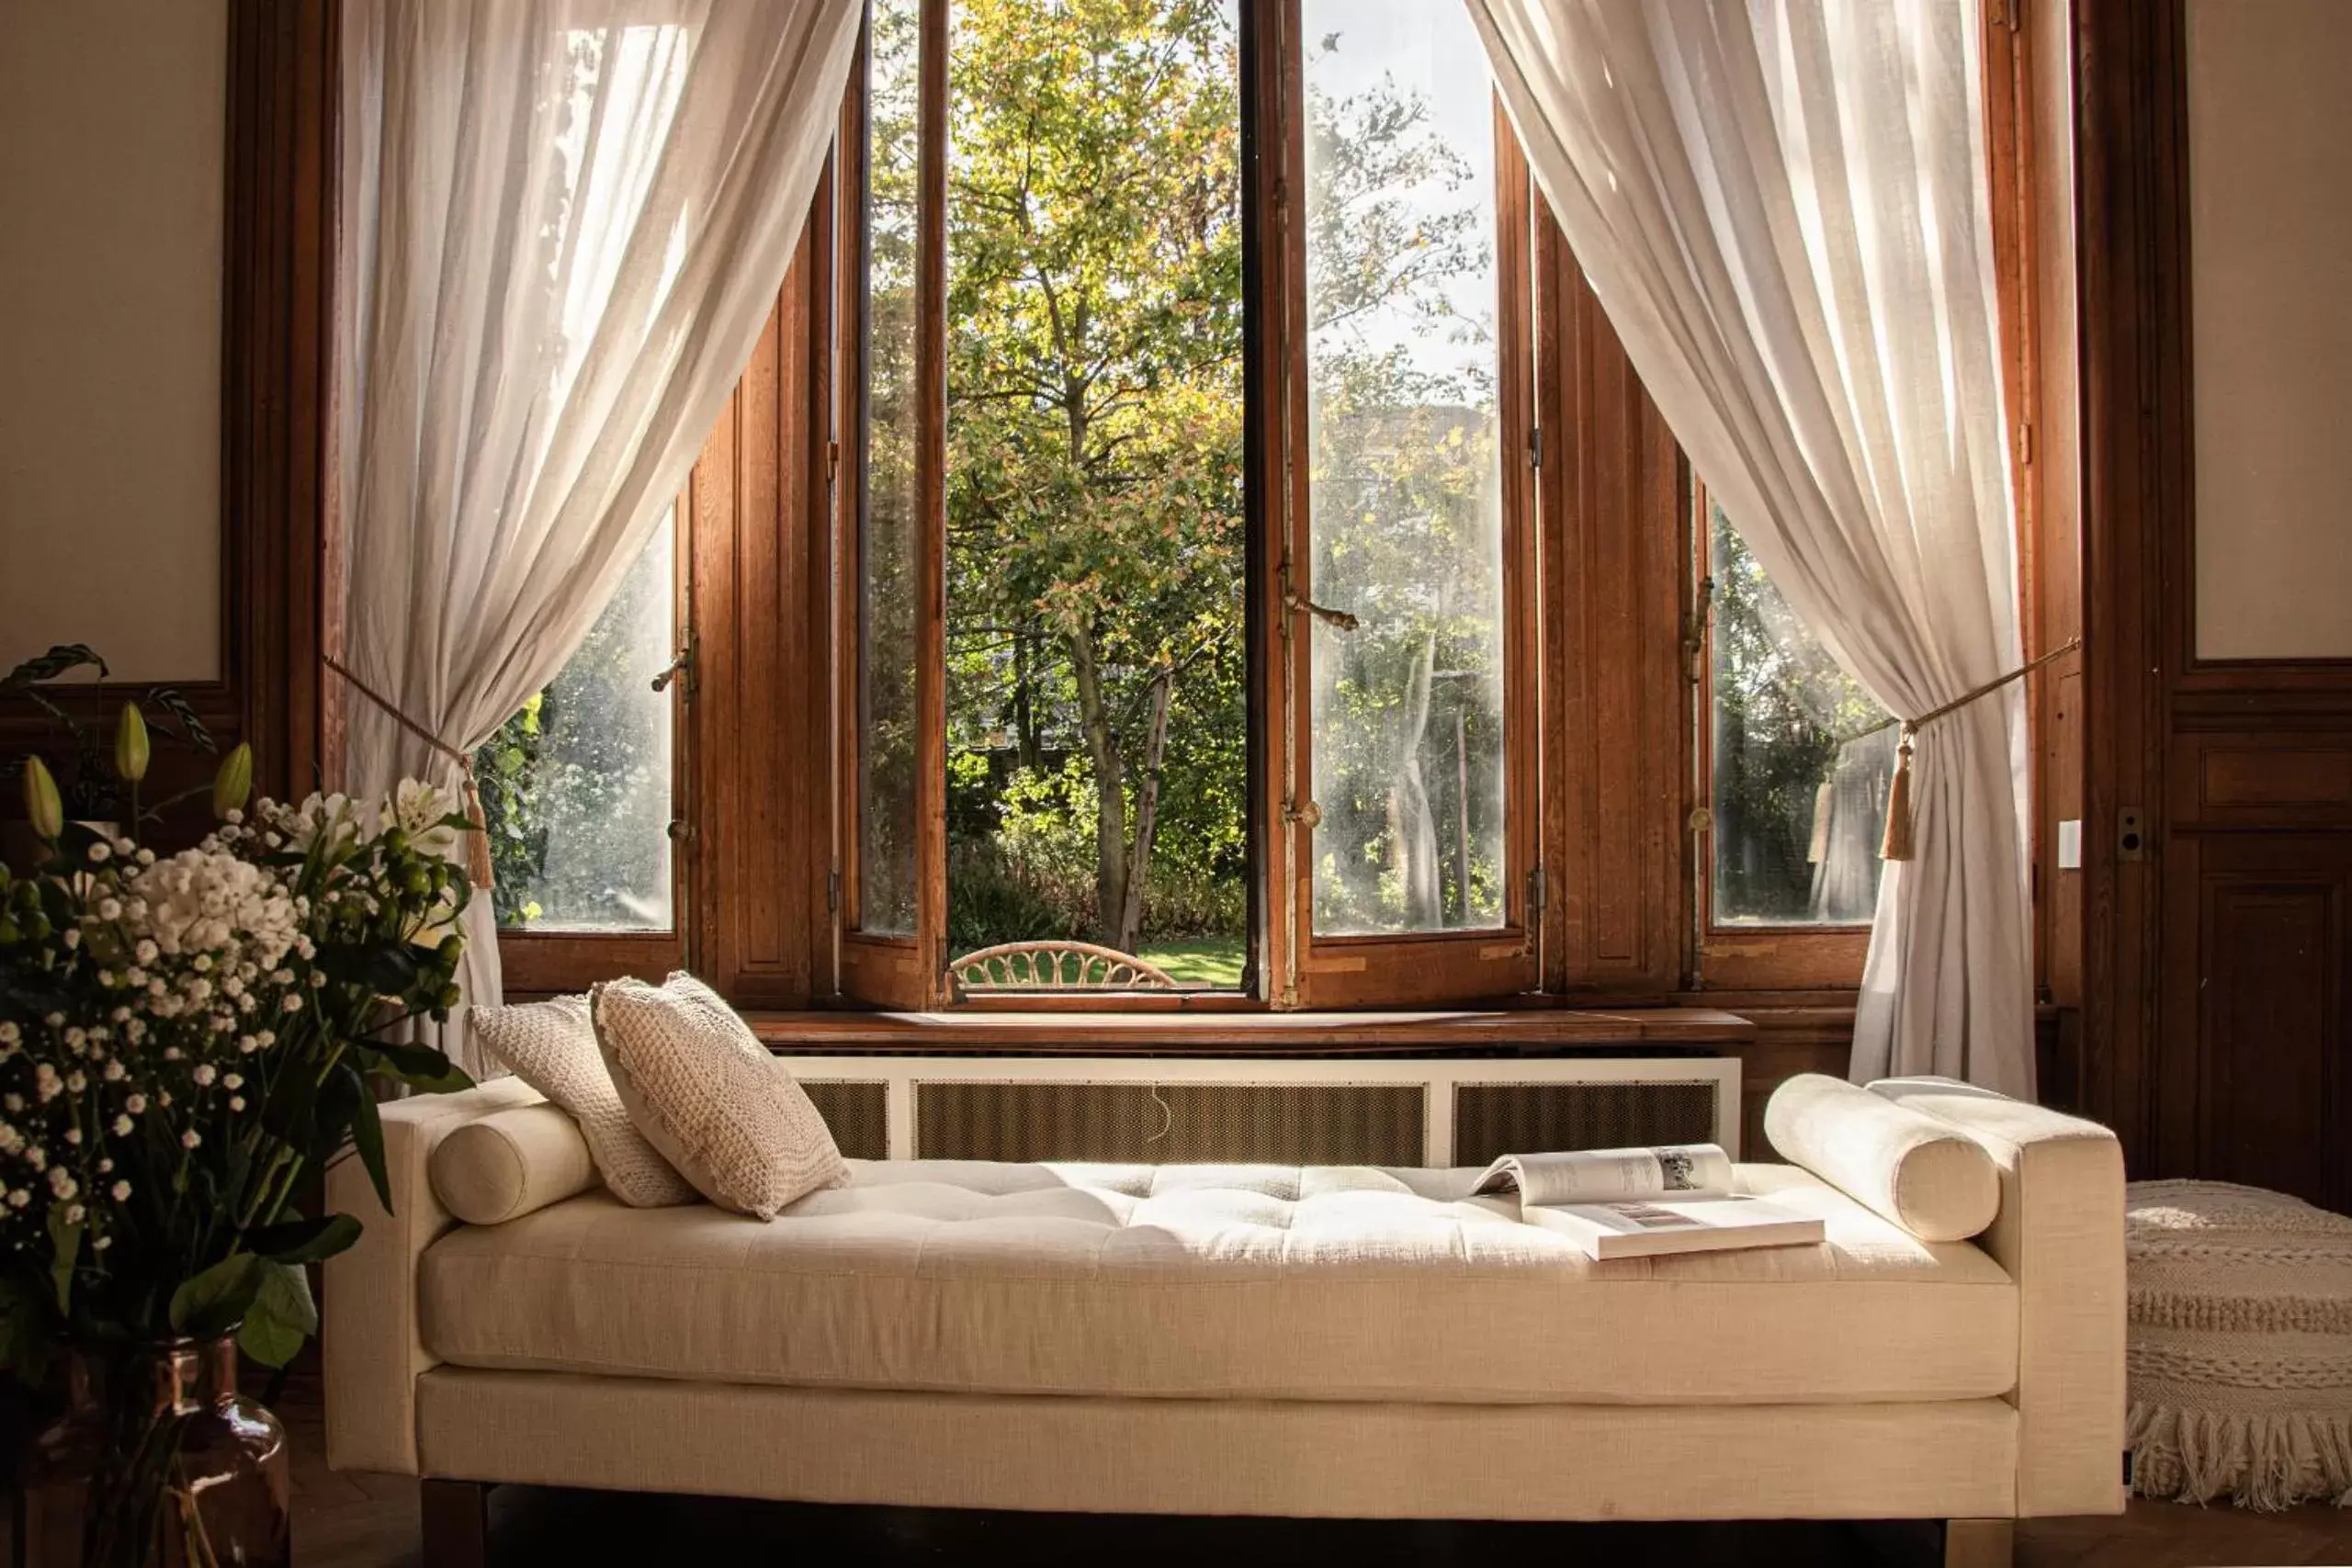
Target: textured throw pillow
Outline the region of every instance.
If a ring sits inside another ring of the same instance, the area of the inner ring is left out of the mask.
[[[623,1203],[645,1209],[695,1201],[696,1191],[638,1131],[615,1088],[596,1043],[588,997],[572,996],[542,1002],[470,1008],[469,1016],[484,1049],[576,1121],[605,1184]]]
[[[590,993],[595,1033],[612,1079],[640,1133],[714,1204],[764,1220],[809,1191],[841,1183],[846,1170],[832,1136],[808,1094],[724,1001],[693,976],[680,971],[660,987],[631,979],[606,981]]]

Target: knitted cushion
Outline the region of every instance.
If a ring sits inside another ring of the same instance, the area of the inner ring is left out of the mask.
[[[658,1207],[695,1201],[697,1192],[634,1127],[600,1053],[592,1025],[588,998],[572,995],[537,1003],[473,1007],[469,1015],[484,1048],[578,1122],[604,1183],[625,1203],[637,1207]]]
[[[605,982],[590,993],[595,1033],[615,1084],[639,1129],[698,1190],[717,1205],[764,1220],[802,1195],[842,1181],[846,1169],[830,1131],[805,1090],[721,998],[692,976],[680,971],[659,988],[629,978]]]
[[[2281,1194],[2222,1182],[2167,1180],[2132,1183],[2127,1196],[2129,1422],[2133,1489],[2143,1495],[2201,1503],[2233,1493],[2242,1506],[2272,1510],[2317,1497],[2352,1506],[2352,1221]]]

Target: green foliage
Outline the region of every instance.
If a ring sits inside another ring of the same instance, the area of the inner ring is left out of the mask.
[[[1787,921],[1869,919],[1877,864],[1871,832],[1881,819],[1894,739],[1885,712],[1799,624],[1720,507],[1710,507],[1710,567],[1713,626],[1714,917],[1722,920]],[[1846,791],[1862,795],[1849,829],[1871,842],[1847,854],[1869,886],[1834,892],[1820,885],[1815,841],[1825,786],[1836,801],[1842,775]]]
[[[1145,942],[1214,938],[1237,952],[1248,921],[1244,320],[1238,32],[1231,6],[1213,0],[969,0],[955,8],[951,53],[947,513],[950,931],[958,950],[1023,938],[1084,937],[1132,951]],[[1492,378],[1426,369],[1397,341],[1400,327],[1491,346],[1491,321],[1461,320],[1448,291],[1488,264],[1472,173],[1434,131],[1421,98],[1385,83],[1341,100],[1309,88],[1312,350],[1318,381],[1317,506],[1363,523],[1331,531],[1314,565],[1318,595],[1352,594],[1367,626],[1328,694],[1339,745],[1318,758],[1318,797],[1347,818],[1370,875],[1330,879],[1363,895],[1362,925],[1471,920],[1499,906],[1499,688]],[[913,7],[891,4],[876,11],[864,729],[868,914],[897,898],[912,784],[910,582]],[[1472,799],[1434,762],[1408,827],[1429,838],[1435,814],[1481,848],[1431,871],[1416,905],[1396,877],[1399,780],[1461,742],[1477,753]]]
[[[69,741],[75,759],[61,778],[65,815],[77,819],[117,819],[123,814],[124,791],[101,741],[104,730],[83,723],[46,689],[60,677],[79,669],[90,669],[101,681],[110,673],[104,659],[86,643],[57,645],[0,674],[0,709],[14,698],[38,708]],[[217,742],[183,694],[170,686],[150,687],[135,705],[158,711],[142,715],[143,725],[168,739],[208,754],[217,751]],[[12,775],[21,764],[21,759],[9,758],[0,777]]]
[[[951,752],[1005,755],[1032,774],[1061,772],[1080,757],[1088,788],[1066,796],[1062,836],[1086,851],[1093,935],[1131,947],[1142,925],[1159,842],[1240,835],[1241,770],[1215,778],[1220,738],[1243,734],[1242,308],[1238,30],[1225,7],[1209,0],[977,0],[956,8],[951,69],[954,163],[949,218],[949,701]],[[1060,860],[1016,840],[1037,814],[1009,802],[998,822],[969,825],[1015,840],[998,850],[1023,886],[1051,893],[1066,929],[1081,912]],[[966,929],[992,926],[1001,882],[950,883]],[[1212,847],[1192,842],[1178,852],[1197,863]]]
[[[492,854],[494,905],[502,929],[526,928],[544,921],[571,928],[628,928],[667,923],[667,826],[672,808],[668,701],[650,691],[651,676],[671,660],[672,536],[657,534],[560,672],[517,710],[475,753],[475,775]]]

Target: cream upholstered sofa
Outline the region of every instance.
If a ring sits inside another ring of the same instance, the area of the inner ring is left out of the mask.
[[[812,1194],[768,1224],[702,1206],[633,1211],[585,1184],[563,1117],[514,1080],[386,1107],[384,1142],[397,1214],[385,1216],[353,1161],[330,1176],[330,1201],[366,1219],[364,1240],[327,1266],[323,1306],[330,1463],[426,1477],[427,1561],[480,1557],[483,1485],[508,1482],[803,1500],[1064,1511],[1557,1519],[1840,1517],[1995,1520],[2120,1509],[2123,1393],[2122,1163],[2112,1135],[2092,1124],[1939,1079],[1873,1086],[1981,1145],[1997,1175],[1997,1213],[1977,1241],[1928,1242],[1799,1166],[1742,1165],[1743,1185],[1825,1219],[1826,1245],[1594,1265],[1498,1201],[1469,1198],[1470,1170],[853,1162],[849,1185]],[[434,1171],[435,1148],[473,1123],[472,1160],[489,1149],[503,1224],[462,1224],[443,1202],[458,1174]],[[1874,1134],[1831,1105],[1804,1128],[1849,1188],[1871,1187]],[[1996,1549],[2006,1526],[1952,1534]]]

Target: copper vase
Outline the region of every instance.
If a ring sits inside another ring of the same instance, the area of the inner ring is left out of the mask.
[[[232,1334],[210,1339],[175,1339],[104,1354],[72,1348],[67,1355],[68,1409],[28,1445],[20,1465],[16,1568],[222,1568],[290,1563],[290,1486],[286,1433],[272,1413],[237,1392],[237,1348]]]

